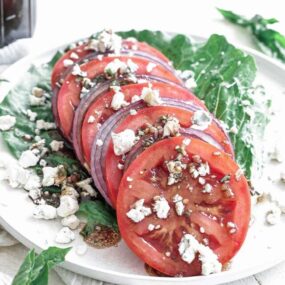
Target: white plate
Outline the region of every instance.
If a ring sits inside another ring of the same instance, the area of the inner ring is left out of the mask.
[[[74,247],[68,255],[65,262],[62,266],[67,269],[93,278],[115,283],[130,284],[178,284],[218,284],[240,279],[271,267],[285,259],[284,235],[285,225],[285,218],[276,226],[266,226],[264,217],[268,204],[264,203],[254,208],[256,219],[249,231],[245,244],[234,259],[230,270],[214,275],[183,278],[175,278],[153,277],[147,275],[144,269],[144,265],[127,247],[124,242],[120,242],[119,246],[108,249],[100,250],[89,248],[86,254],[82,256],[76,255],[76,248],[84,243],[78,233],[76,240],[70,245]],[[15,237],[29,248],[34,248],[38,252],[54,244],[55,233],[61,228],[59,221],[44,221],[33,219],[32,214],[33,206],[25,191],[12,189],[5,182],[0,182],[0,224]],[[265,85],[273,97],[273,102],[284,107],[284,88],[285,68],[271,59],[253,50],[242,48],[246,52],[254,56],[258,66],[258,76],[257,81]],[[21,77],[29,67],[31,63],[38,64],[48,61],[58,48],[36,56],[29,56],[21,60],[6,70],[0,77],[10,80],[9,84],[2,84],[0,91],[1,96],[5,96],[7,92]],[[283,191],[281,183],[273,183],[265,179],[261,182],[262,187],[274,191]],[[271,173],[277,175],[279,166],[268,164],[265,173],[264,178]],[[0,145],[0,151],[8,152],[1,140]],[[285,114],[281,114],[281,121],[285,121]],[[275,127],[279,122],[274,122]],[[202,40],[198,36],[196,39]]]

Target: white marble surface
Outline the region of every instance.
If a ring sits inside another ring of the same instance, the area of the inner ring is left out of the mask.
[[[217,7],[233,10],[244,15],[251,16],[257,13],[269,18],[274,16],[281,21],[275,28],[285,33],[285,21],[282,1],[278,0],[265,1],[233,0],[201,0],[197,1],[185,0],[168,1],[164,0],[146,0],[142,1],[118,0],[99,1],[91,0],[42,0],[38,1],[37,25],[30,52],[37,52],[83,36],[106,27],[117,29],[141,29],[145,28],[181,32],[206,36],[215,33],[225,34],[231,42],[251,47],[255,47],[247,32],[237,27],[225,23],[215,9]],[[27,250],[24,246],[19,244],[3,247],[0,240],[0,272],[13,276],[16,272]],[[228,284],[229,285],[267,285],[271,284],[278,285],[284,284],[285,274],[285,263],[276,267],[251,277]],[[58,272],[68,283],[64,283],[54,271],[50,275],[50,285],[75,284],[87,284],[86,280],[72,276],[72,281],[62,271]],[[0,72],[7,66],[0,61]],[[0,285],[5,284],[0,273]],[[2,238],[0,229],[0,239]]]

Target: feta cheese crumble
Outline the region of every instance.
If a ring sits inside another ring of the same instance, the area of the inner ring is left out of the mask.
[[[43,176],[42,185],[47,187],[50,186],[54,185],[56,182],[56,178],[57,180],[60,169],[62,169],[63,166],[61,164],[60,166],[54,167],[43,167],[42,172],[43,170]]]
[[[129,103],[125,101],[125,96],[122,92],[118,91],[113,95],[113,96],[111,104],[111,107],[112,109],[117,111],[118,110],[129,105]]]
[[[136,201],[132,209],[126,214],[133,222],[137,223],[141,221],[147,216],[148,216],[152,213],[150,208],[144,206],[144,199],[139,199],[141,200]]]
[[[73,65],[75,63],[70,59],[64,59],[63,63],[64,67],[69,67]]]
[[[160,219],[166,219],[168,216],[170,209],[170,207],[167,200],[163,197],[159,196],[156,196],[153,198],[154,202],[153,207],[153,211],[155,212],[157,217]]]
[[[85,77],[87,76],[87,72],[81,70],[80,66],[77,64],[75,64],[72,70],[72,75],[76,76]]]
[[[33,212],[33,217],[37,219],[43,219],[48,220],[55,219],[57,216],[57,212],[56,208],[50,205],[36,205]]]
[[[197,253],[202,267],[202,275],[207,275],[215,273],[221,272],[222,268],[222,264],[218,261],[218,258],[216,254],[207,246],[198,242],[195,238],[195,237],[190,234],[185,234],[182,238],[178,246],[178,250],[182,260],[189,264],[191,264],[194,260]]]
[[[27,150],[23,152],[22,153],[20,157],[19,162],[19,164],[24,168],[28,168],[37,165],[38,162],[40,158],[31,150]]]
[[[53,140],[50,144],[51,150],[55,152],[57,152],[63,148],[64,146],[64,142],[62,141]]]
[[[93,115],[90,115],[87,122],[90,124],[95,122],[96,119],[95,118]]]
[[[29,108],[26,112],[26,114],[28,117],[30,121],[34,122],[36,120],[37,114],[38,113],[31,111]]]
[[[111,136],[112,136],[113,143],[114,147],[114,151],[115,155],[119,156],[124,154],[130,151],[135,144],[137,140],[136,136],[134,131],[130,129],[127,129],[117,134],[112,132]]]
[[[96,145],[100,147],[101,146],[103,146],[103,141],[101,139],[97,139],[96,141]]]
[[[63,244],[67,244],[74,240],[75,239],[75,235],[68,227],[64,227],[56,234],[55,241],[56,243]]]
[[[154,62],[149,62],[146,68],[146,70],[148,73],[152,72],[155,67],[157,67],[157,64],[153,63]]]
[[[206,183],[202,191],[202,193],[210,194],[212,190],[212,186],[208,183]]]
[[[74,199],[74,197],[66,195],[60,197],[60,205],[57,209],[57,215],[64,218],[65,217],[69,216],[76,213],[79,209],[79,207],[77,199]]]
[[[166,122],[163,128],[163,138],[165,137],[174,136],[179,133],[180,128],[180,124],[178,119],[174,117],[169,117]]]
[[[178,160],[172,160],[166,162],[166,165],[169,172],[168,180],[167,185],[171,186],[172,185],[176,183],[181,179],[183,170],[187,169],[187,165]]]
[[[16,117],[9,115],[2,115],[4,116],[0,116],[0,131],[7,131],[11,129],[16,123]]]
[[[148,87],[144,87],[142,90],[141,95],[141,99],[145,101],[149,106],[157,106],[162,104],[162,101],[159,92],[159,90],[154,90],[150,84]]]
[[[61,220],[61,224],[65,227],[67,227],[73,230],[76,230],[74,229],[78,228],[79,224],[80,224],[80,220],[73,214],[73,215],[68,216],[64,218]]]
[[[182,216],[182,215],[184,211],[185,207],[183,203],[183,199],[181,195],[177,194],[173,197],[173,202],[175,203],[175,207],[176,213],[178,216]]]
[[[114,33],[112,30],[104,30],[98,35],[97,39],[91,39],[89,40],[87,48],[93,50],[98,51],[104,53],[107,51],[112,51],[116,54],[120,53],[120,52],[122,45],[122,38]]]
[[[97,192],[96,191],[92,186],[91,183],[92,185],[92,178],[88,178],[86,179],[85,179],[76,183],[77,186],[83,190],[90,194],[91,197],[95,197],[97,196]]]
[[[193,113],[192,121],[193,125],[190,127],[199,130],[205,130],[209,127],[212,122],[212,118],[209,113],[203,110],[198,110]]]
[[[56,129],[56,127],[55,123],[51,122],[47,122],[43,120],[37,120],[36,123],[36,128],[39,130],[47,130]]]

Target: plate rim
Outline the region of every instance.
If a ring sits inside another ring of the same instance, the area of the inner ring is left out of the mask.
[[[166,283],[176,283],[187,282],[187,284],[197,284],[201,281],[208,281],[212,284],[218,284],[226,282],[229,282],[247,277],[273,267],[285,260],[285,257],[275,258],[262,264],[254,265],[240,271],[233,272],[227,271],[207,276],[203,276],[185,277],[181,278],[177,277],[159,277],[126,273],[121,273],[117,271],[87,267],[80,265],[68,260],[68,255],[65,262],[59,266],[85,276],[96,279],[92,273],[101,275],[102,274],[106,276],[100,276],[100,279],[109,282],[115,278],[121,278],[120,283],[125,282],[140,281],[158,281]],[[71,42],[60,45],[54,48],[49,48],[43,51],[31,54],[21,59],[10,66],[6,70],[0,74],[0,79],[12,78],[14,70],[16,70],[18,66],[21,66],[21,70],[23,70],[23,66],[29,67],[34,61],[42,59],[67,46]],[[268,56],[255,49],[234,43],[233,43],[236,47],[253,56],[256,60],[258,59],[271,65],[278,68],[280,72],[285,74],[285,65],[275,59]],[[27,239],[7,222],[1,215],[0,218],[0,225],[29,249],[34,247],[37,253],[38,253],[44,249],[34,244],[31,240]],[[0,104],[7,94],[8,92],[21,78],[21,76],[15,80],[11,80],[0,87],[4,95],[0,95]],[[189,35],[190,38],[196,41],[205,41],[209,38],[196,35]],[[176,33],[165,33],[173,36]]]

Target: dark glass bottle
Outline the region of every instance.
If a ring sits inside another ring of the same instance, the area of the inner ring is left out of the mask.
[[[0,47],[1,47],[10,43],[17,39],[31,37],[33,33],[35,25],[35,10],[36,0],[0,0]]]

